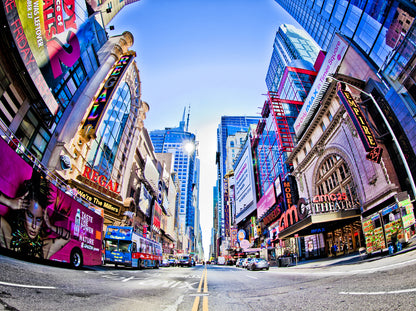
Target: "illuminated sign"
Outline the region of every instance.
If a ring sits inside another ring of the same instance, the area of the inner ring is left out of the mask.
[[[272,210],[272,211],[263,218],[263,222],[266,226],[270,224],[275,220],[282,214],[280,209],[281,208],[277,207],[273,209]]]
[[[291,206],[297,202],[298,198],[298,193],[296,180],[294,176],[290,175],[288,175],[285,181],[284,180],[282,184],[283,186],[283,194],[285,205],[285,210],[287,210],[291,208]]]
[[[274,189],[274,185],[273,182],[270,186],[259,201],[257,205],[257,217],[260,218],[276,203],[276,198]]]
[[[304,219],[309,215],[310,211],[309,207],[308,209],[308,204],[304,198],[300,198],[297,203],[297,205],[291,205],[290,208],[285,211],[282,215],[278,221],[279,227],[279,232],[289,227],[299,221]]]
[[[339,97],[350,117],[354,125],[363,144],[365,149],[368,153],[366,158],[377,163],[380,163],[383,148],[377,147],[377,143],[374,135],[370,127],[359,106],[354,100],[349,92],[338,87],[337,93]]]
[[[334,73],[341,62],[348,45],[340,37],[336,35],[333,40],[320,69],[299,114],[294,124],[294,129],[297,136],[299,137],[305,129],[310,123],[310,121],[319,105],[321,97],[321,92],[328,83],[325,78]]]
[[[229,182],[228,177],[225,177],[224,180],[224,222],[225,236],[229,237],[230,235],[230,215],[229,188]]]
[[[161,208],[157,202],[155,201],[154,207],[153,224],[157,229],[160,229],[161,227],[161,220],[160,222],[162,212]]]
[[[85,138],[89,139],[94,135],[97,128],[101,120],[104,115],[104,112],[114,91],[117,87],[120,80],[125,70],[133,57],[133,55],[123,55],[120,59],[115,65],[95,100],[91,108],[83,125],[82,130],[82,134]]]
[[[98,190],[105,189],[107,195],[109,191],[110,192],[117,195],[120,193],[119,186],[120,186],[117,182],[113,182],[112,179],[108,180],[106,176],[102,175],[99,174],[99,172],[85,165],[84,170],[84,171],[81,177],[85,177],[84,178],[83,180],[85,184],[85,179],[86,179],[91,182],[87,183],[92,186]],[[100,188],[94,187],[96,186],[100,186]]]
[[[88,201],[95,205],[113,213],[118,214],[119,214],[121,208],[107,201],[101,199],[78,188],[77,187],[77,191],[80,196],[87,201]]]
[[[334,194],[315,195],[313,199],[313,203],[334,202],[335,201],[347,201],[348,199],[346,193],[332,193]]]
[[[366,151],[370,151],[373,148],[377,147],[377,142],[376,144],[375,138],[361,110],[348,91],[344,90],[338,89],[338,95],[345,107],[355,126],[362,141]]]

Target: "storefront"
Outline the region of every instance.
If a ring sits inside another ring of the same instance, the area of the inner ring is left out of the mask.
[[[413,205],[409,199],[391,205],[363,219],[362,223],[364,232],[367,253],[372,253],[385,250],[387,248],[395,242],[400,242],[402,245],[408,242],[410,238],[415,235],[415,218],[413,209]]]

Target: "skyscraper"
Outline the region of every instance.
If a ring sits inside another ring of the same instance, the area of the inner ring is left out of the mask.
[[[312,66],[315,62],[320,50],[319,46],[314,41],[311,37],[305,30],[296,28],[292,25],[284,24],[278,28],[273,46],[273,50],[271,59],[266,77],[266,83],[269,91],[275,92],[279,86],[282,77],[287,66],[292,65],[295,60],[302,60],[309,63]]]
[[[199,166],[197,162],[196,139],[195,134],[188,132],[185,123],[184,116],[178,127],[174,128],[166,128],[163,130],[155,130],[150,132],[150,137],[154,146],[156,153],[172,153],[174,156],[174,168],[180,181],[180,188],[181,192],[179,214],[179,223],[178,228],[182,234],[188,233],[192,240],[195,228],[195,208],[198,208],[198,201],[193,199],[199,195],[193,191],[199,191]]]
[[[335,33],[339,33],[346,38],[367,58],[379,73],[387,87],[383,95],[388,102],[391,109],[398,118],[397,124],[399,128],[395,131],[411,133],[416,132],[416,90],[415,83],[416,61],[415,57],[416,45],[416,26],[415,22],[416,8],[414,2],[398,0],[383,1],[375,0],[361,1],[353,0],[349,1],[343,0],[314,1],[310,0],[276,0],[285,10],[295,18],[314,39],[322,49],[326,51],[333,38]],[[410,150],[414,154],[416,150],[416,135],[408,135]],[[406,149],[406,145],[401,147]]]

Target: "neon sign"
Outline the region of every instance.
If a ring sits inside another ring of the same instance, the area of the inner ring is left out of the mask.
[[[120,59],[115,65],[111,73],[100,91],[91,108],[83,125],[82,130],[82,134],[85,138],[90,139],[94,134],[103,116],[108,103],[122,76],[126,68],[130,62],[134,55],[123,55]]]
[[[368,152],[366,158],[376,163],[380,163],[381,158],[383,149],[377,146],[377,143],[374,135],[370,127],[359,106],[354,100],[352,96],[348,91],[338,88],[337,93],[339,97],[350,117],[357,131],[366,151]]]
[[[346,193],[331,193],[333,194],[315,195],[313,198],[313,203],[322,203],[326,202],[343,201],[347,201],[348,199]]]
[[[99,172],[85,165],[83,175],[81,176],[86,178],[90,181],[99,186],[103,187],[103,188],[117,194],[121,193],[120,192],[119,187],[120,185],[116,182],[114,182],[110,179],[109,181],[104,175],[100,175]]]

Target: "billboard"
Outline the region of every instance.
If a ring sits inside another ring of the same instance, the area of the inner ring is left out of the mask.
[[[257,216],[259,220],[266,212],[268,212],[271,207],[276,204],[276,200],[275,189],[273,182],[266,191],[262,197],[257,204]]]
[[[335,35],[330,47],[329,48],[326,56],[313,84],[311,89],[294,124],[294,129],[297,136],[299,137],[308,125],[317,108],[322,97],[321,91],[326,91],[325,85],[329,83],[325,80],[329,75],[334,73],[341,62],[348,46],[339,36]]]
[[[0,237],[0,246],[4,248],[28,257],[71,263],[75,266],[76,264],[95,265],[101,265],[102,232],[103,226],[103,210],[92,206],[87,206],[80,202],[71,194],[66,193],[55,185],[41,170],[35,169],[19,156],[4,140],[0,138],[0,220],[1,224]],[[82,258],[80,262],[74,261],[73,256],[76,252]]]
[[[4,9],[14,41],[29,74],[48,108],[53,115],[57,112],[58,104],[50,89],[54,89],[60,82],[62,76],[66,73],[77,63],[81,56],[91,45],[95,38],[94,20],[89,20],[85,1],[67,0],[63,1],[55,0],[34,1],[12,0],[3,0]]]
[[[256,207],[255,185],[251,153],[251,149],[246,144],[244,153],[236,167],[234,174],[235,182],[235,193],[236,219],[237,223],[243,219],[247,215],[251,213]]]

